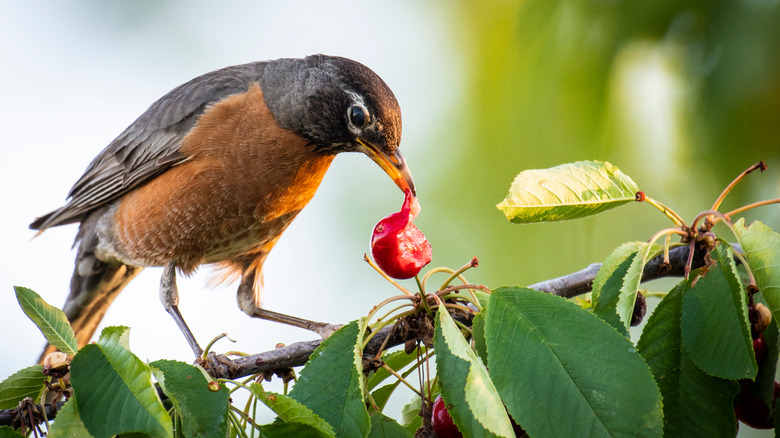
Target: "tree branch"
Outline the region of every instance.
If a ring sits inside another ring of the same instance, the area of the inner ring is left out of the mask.
[[[248,356],[233,360],[223,358],[217,355],[210,356],[209,364],[216,377],[233,379],[259,373],[265,373],[296,366],[304,365],[321,341],[320,340],[296,343],[268,352]],[[594,263],[580,271],[561,277],[534,284],[528,287],[567,298],[587,293],[591,290],[593,281],[602,264]],[[644,267],[642,282],[665,277],[683,277],[689,252],[689,246],[679,246],[669,251],[669,269],[663,268],[663,256],[652,258]],[[386,349],[402,344],[407,340],[392,331],[392,327],[384,327],[369,342],[363,353],[365,359],[370,360],[375,356],[384,342]],[[693,269],[703,266],[706,251],[698,249],[694,253],[692,265]],[[738,245],[733,245],[736,251],[741,251]]]
[[[214,378],[234,379],[257,374],[270,374],[286,370],[293,367],[304,365],[317,347],[322,343],[321,339],[294,343],[274,350],[233,359],[225,356],[210,353],[206,361],[201,363]],[[579,271],[557,278],[534,284],[528,287],[559,296],[569,298],[589,292],[601,264],[594,263]],[[669,251],[669,266],[664,266],[662,255],[651,259],[645,266],[642,279],[643,282],[665,277],[683,277],[689,253],[689,246],[680,246]],[[363,358],[369,361],[376,356],[383,344],[385,349],[400,345],[407,341],[393,327],[389,326],[380,330],[368,343],[363,353]],[[11,425],[18,412],[16,409],[0,410],[0,425]],[[692,270],[704,265],[705,250],[696,249],[693,256]],[[742,251],[738,245],[733,245],[735,251]],[[50,412],[49,406],[46,413]]]

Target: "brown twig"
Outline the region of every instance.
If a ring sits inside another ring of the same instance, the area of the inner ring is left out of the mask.
[[[274,350],[233,359],[212,353],[201,363],[215,378],[235,379],[261,373],[272,373],[276,371],[304,365],[317,347],[322,343],[321,339],[290,344]],[[593,281],[601,265],[596,263],[574,273],[561,277],[534,284],[528,287],[559,296],[570,298],[591,291]],[[642,282],[664,277],[680,277],[684,275],[689,256],[689,246],[680,246],[669,251],[669,263],[665,264],[662,255],[651,259],[644,267]],[[370,360],[382,349],[389,348],[403,344],[407,341],[396,331],[392,330],[392,326],[387,326],[376,333],[368,342],[363,352],[363,357]],[[17,413],[16,409],[0,410],[0,425],[11,425]],[[706,251],[697,248],[691,258],[694,269],[704,265],[704,258]],[[456,313],[453,317],[463,323],[469,325],[470,321]],[[47,405],[47,415],[50,419],[54,414]],[[742,251],[738,245],[733,245],[736,251]]]

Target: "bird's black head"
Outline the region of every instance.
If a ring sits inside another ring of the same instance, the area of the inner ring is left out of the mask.
[[[312,146],[322,153],[333,154],[341,152],[363,152],[373,159],[404,190],[408,188],[414,191],[412,179],[404,160],[398,149],[402,129],[400,108],[393,93],[382,79],[366,66],[346,58],[321,55],[315,55],[300,59],[278,59],[265,65],[261,79],[265,100],[279,125],[294,132],[310,141]]]

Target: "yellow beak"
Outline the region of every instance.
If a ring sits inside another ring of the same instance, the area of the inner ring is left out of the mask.
[[[358,137],[358,141],[364,148],[363,152],[367,155],[384,170],[402,191],[410,190],[412,194],[416,196],[415,186],[411,174],[399,149],[396,149],[392,155],[385,154],[372,144]]]

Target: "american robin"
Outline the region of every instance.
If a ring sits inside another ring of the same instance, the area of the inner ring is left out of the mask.
[[[75,331],[80,347],[89,341],[111,302],[131,279],[147,266],[164,266],[160,292],[162,302],[181,329],[196,354],[202,352],[178,311],[177,272],[188,276],[204,263],[223,268],[227,278],[239,278],[238,305],[248,315],[310,329],[324,335],[332,326],[261,309],[262,264],[284,230],[311,199],[336,153],[363,152],[379,165],[401,189],[414,191],[413,180],[398,146],[401,138],[401,112],[395,96],[382,79],[366,66],[346,58],[316,55],[300,59],[284,59],[233,66],[202,75],[176,88],[157,101],[111,143],[92,162],[68,194],[69,201],[64,206],[35,220],[29,227],[41,231],[53,226],[80,222],[75,244],[78,249],[70,293],[63,308]]]

